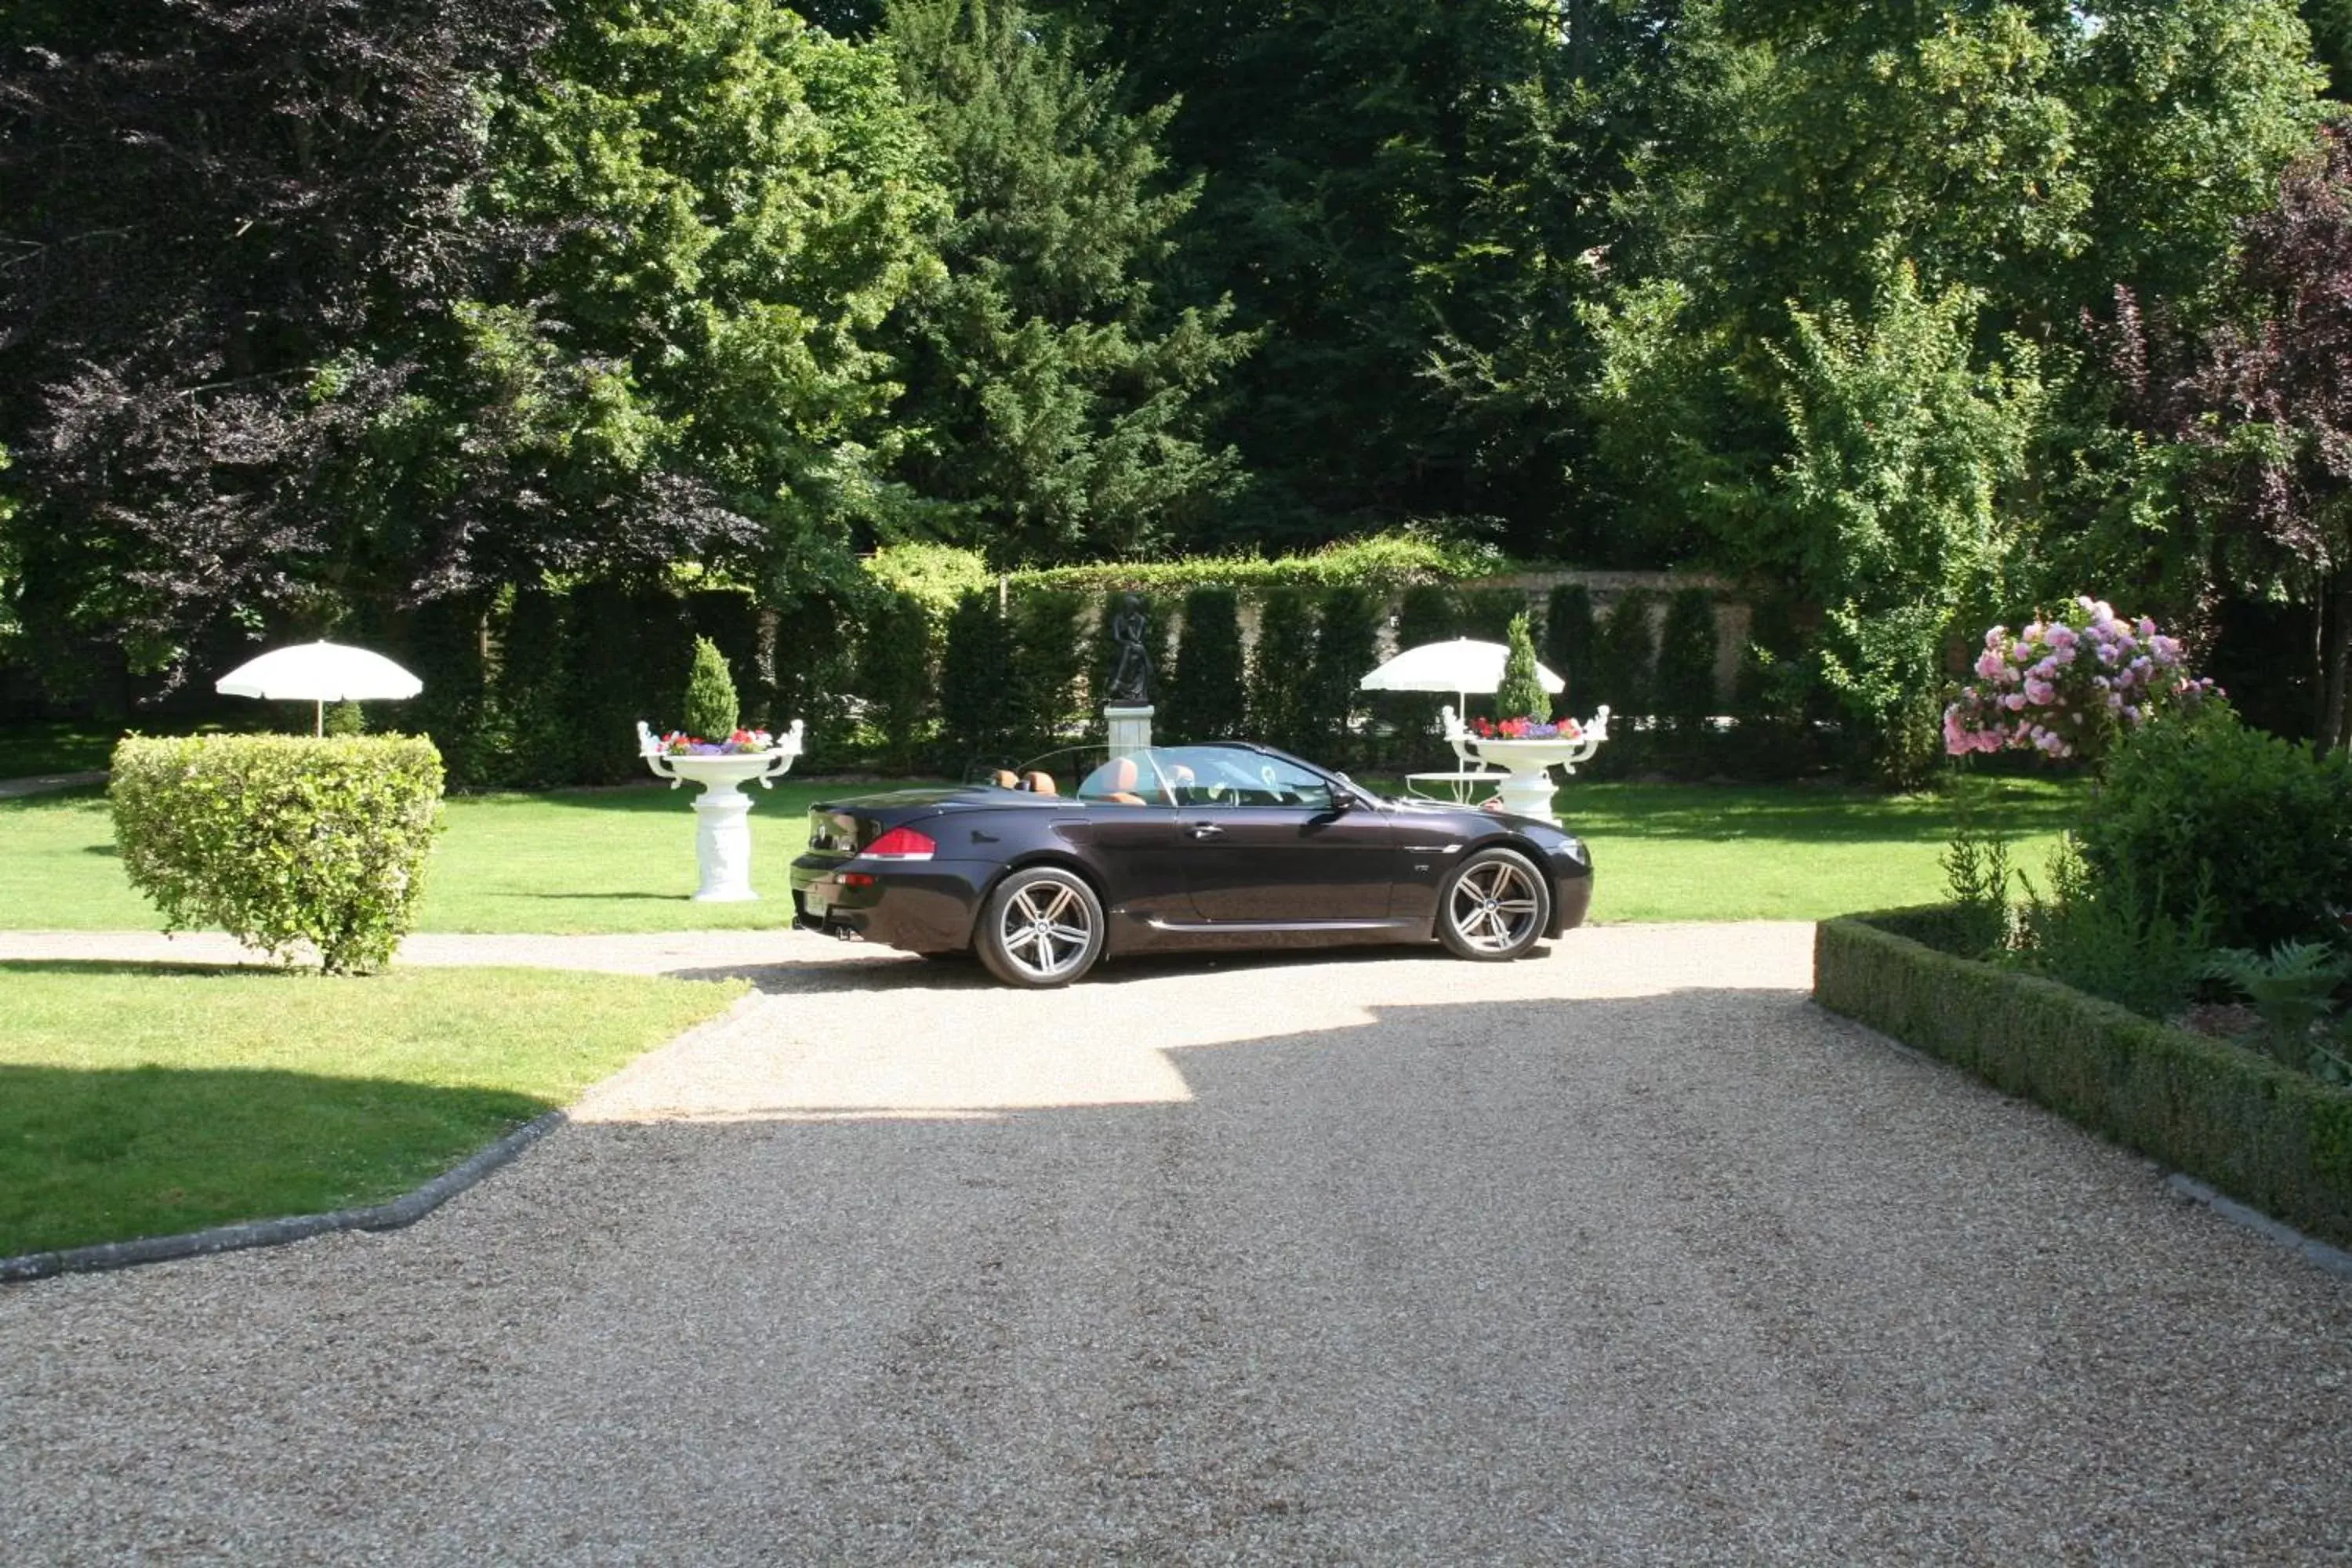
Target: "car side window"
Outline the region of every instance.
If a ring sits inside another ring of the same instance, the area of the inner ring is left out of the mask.
[[[1328,810],[1333,803],[1333,788],[1326,779],[1292,763],[1273,757],[1255,756],[1243,759],[1236,771],[1241,776],[1237,804],[1261,807],[1289,807],[1318,811]]]

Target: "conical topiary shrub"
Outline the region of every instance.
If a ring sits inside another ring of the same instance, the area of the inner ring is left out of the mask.
[[[722,742],[738,728],[738,696],[725,657],[710,638],[697,636],[686,689],[683,719],[686,734],[699,739]]]
[[[1496,695],[1497,719],[1528,718],[1540,723],[1550,721],[1550,703],[1538,673],[1538,664],[1528,616],[1524,611],[1510,619],[1507,634],[1508,653]]]

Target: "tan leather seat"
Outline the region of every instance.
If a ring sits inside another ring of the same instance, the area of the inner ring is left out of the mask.
[[[1048,774],[1041,771],[1032,771],[1022,776],[1022,786],[1035,794],[1051,796],[1057,795],[1058,792],[1055,780]]]
[[[1143,796],[1136,792],[1141,775],[1134,758],[1118,756],[1094,772],[1081,786],[1080,794],[1083,798],[1120,805],[1141,805],[1147,804]]]

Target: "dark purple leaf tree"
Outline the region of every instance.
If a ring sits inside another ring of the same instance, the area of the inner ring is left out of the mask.
[[[2206,571],[2231,592],[2285,597],[2307,610],[2317,706],[2315,731],[2324,746],[2352,744],[2352,703],[2347,703],[2347,675],[2352,675],[2352,135],[2331,127],[2314,153],[2285,172],[2274,207],[2244,222],[2234,279],[2246,317],[2214,327],[2194,343],[2172,329],[2159,303],[2144,310],[2129,290],[2118,288],[2116,321],[2099,331],[2132,422],[2203,457],[2188,473],[2181,498],[2205,518]]]
[[[36,4],[0,26],[0,437],[18,460],[17,580],[5,585],[36,644],[91,632],[121,640],[133,666],[172,669],[192,637],[229,619],[301,614],[306,597],[373,566],[380,546],[343,524],[352,456],[408,393],[426,342],[495,245],[467,204],[484,159],[483,79],[522,66],[552,21],[541,0],[135,0],[88,10]]]

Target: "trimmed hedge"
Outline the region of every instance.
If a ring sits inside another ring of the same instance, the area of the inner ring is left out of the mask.
[[[941,660],[940,702],[949,772],[959,776],[976,760],[1010,763],[1022,705],[1009,675],[1014,650],[1014,631],[999,609],[995,593],[982,590],[966,594],[949,619]]]
[[[1512,563],[1489,548],[1450,542],[1409,532],[1391,531],[1334,544],[1318,552],[1271,559],[1244,554],[1150,563],[1108,563],[1019,571],[1007,574],[1013,593],[1037,588],[1096,593],[1126,589],[1173,595],[1201,586],[1265,588],[1282,585],[1307,587],[1350,585],[1379,588],[1475,578],[1507,569]]]
[[[1950,929],[1951,912],[1930,908],[1855,916],[1822,922],[1816,930],[1814,1000],[1820,1005],[1969,1071],[2006,1092],[2025,1098],[2337,1246],[2352,1244],[2352,1092],[2327,1086],[2238,1047],[2158,1023],[2047,980],[1937,951],[1915,937],[1937,938]]]
[[[425,738],[395,735],[320,739],[271,735],[215,735],[176,739],[127,737],[114,749],[109,793],[123,867],[132,885],[154,901],[173,931],[194,925],[216,926],[284,961],[301,941],[313,944],[327,973],[379,969],[410,929],[425,858],[439,823],[444,769],[437,750]]]
[[[1191,742],[1229,738],[1242,734],[1246,729],[1244,652],[1238,617],[1239,595],[1230,587],[1192,588],[1184,598],[1181,638],[1164,706],[1168,732],[1172,740]]]
[[[1584,690],[1593,680],[1592,666],[1597,633],[1590,591],[1581,584],[1565,584],[1553,587],[1548,597],[1544,621],[1546,660],[1566,684],[1558,702],[1561,712],[1591,711],[1584,702]]]
[[[1314,597],[1305,589],[1281,585],[1266,594],[1261,608],[1259,636],[1250,658],[1247,690],[1249,729],[1254,738],[1295,752],[1307,748],[1310,742],[1309,684],[1316,637]]]

